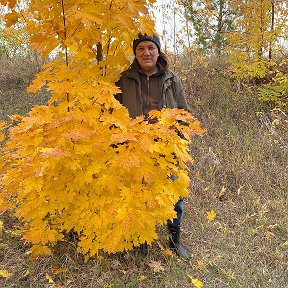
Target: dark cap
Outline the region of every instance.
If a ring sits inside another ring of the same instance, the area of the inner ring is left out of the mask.
[[[151,36],[147,35],[146,32],[143,36],[141,33],[138,33],[138,38],[133,40],[133,48],[134,56],[136,53],[136,48],[139,43],[143,41],[152,41],[158,48],[159,53],[160,53],[161,47],[160,41],[157,35],[155,34],[154,34]]]

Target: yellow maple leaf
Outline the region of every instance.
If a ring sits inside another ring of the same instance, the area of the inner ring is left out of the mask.
[[[118,161],[118,165],[122,167],[126,170],[129,170],[136,167],[140,167],[141,162],[141,158],[140,155],[132,155],[134,154],[129,155],[122,153],[121,154],[117,159]]]
[[[13,121],[17,122],[21,122],[23,118],[23,116],[18,114],[13,114],[15,115],[9,115],[9,118]]]
[[[12,276],[12,272],[11,274],[8,270],[4,269],[5,270],[0,270],[0,276],[6,278],[8,278]]]
[[[30,254],[30,258],[33,259],[35,259],[39,257],[40,256],[50,256],[52,252],[51,249],[46,246],[42,245],[36,245],[38,244],[34,245],[33,245],[29,251],[28,250],[27,254]]]
[[[126,132],[116,133],[111,135],[111,144],[114,143],[122,143],[126,141],[137,141],[137,135],[136,131],[134,132],[128,131]]]
[[[210,222],[212,222],[215,218],[217,214],[216,213],[214,210],[210,210],[212,211],[208,211],[207,214],[207,220]]]
[[[199,280],[200,279],[194,278],[190,275],[188,275],[188,278],[191,283],[197,288],[201,288],[203,287],[203,283]]]
[[[0,129],[1,131],[4,127],[5,129],[6,123],[2,121],[0,121],[0,122]]]
[[[1,131],[2,130],[6,127],[6,123],[2,121],[0,121],[0,138],[0,142],[4,140],[5,138],[5,136]]]
[[[103,23],[103,15],[99,12],[100,11],[95,9],[94,11],[88,11],[90,10],[84,11],[77,11],[77,12],[74,17],[77,19],[79,18],[84,23],[94,22],[100,25]]]

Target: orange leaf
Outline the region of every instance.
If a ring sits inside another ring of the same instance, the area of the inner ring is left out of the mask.
[[[13,25],[17,23],[18,19],[18,14],[14,9],[12,12],[5,15],[6,25],[7,27],[11,27]]]

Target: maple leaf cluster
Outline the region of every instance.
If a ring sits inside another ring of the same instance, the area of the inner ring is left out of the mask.
[[[44,66],[28,90],[34,92],[44,87],[52,93],[48,106],[35,106],[26,118],[18,115],[11,116],[17,125],[10,129],[9,138],[2,150],[2,162],[3,172],[1,178],[0,210],[12,209],[23,224],[23,238],[32,244],[32,256],[49,255],[54,244],[63,239],[66,232],[73,231],[79,235],[78,250],[90,257],[102,250],[109,253],[128,250],[145,242],[150,243],[157,238],[156,227],[175,217],[174,205],[180,197],[188,196],[189,179],[187,163],[193,161],[188,150],[189,141],[178,136],[179,130],[186,139],[190,139],[191,135],[203,133],[198,121],[187,111],[175,109],[167,109],[152,112],[150,117],[158,120],[156,124],[151,124],[141,116],[134,119],[129,118],[128,112],[113,96],[119,91],[115,84],[120,72],[128,66],[132,40],[137,31],[153,29],[152,21],[141,21],[147,11],[146,1],[62,1],[62,5],[57,1],[30,1],[26,8],[25,14],[28,18],[27,26],[31,37],[31,47],[38,50],[45,57],[53,51],[57,52],[58,57]],[[10,1],[10,15],[17,13]],[[9,25],[13,22],[9,16]],[[189,125],[180,125],[184,121]]]

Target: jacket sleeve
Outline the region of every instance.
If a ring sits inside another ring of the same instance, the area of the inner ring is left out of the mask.
[[[177,108],[182,109],[184,109],[190,112],[191,112],[191,110],[187,103],[187,102],[184,91],[182,84],[179,77],[178,76],[174,74],[173,85],[174,85],[175,97],[177,105]]]

